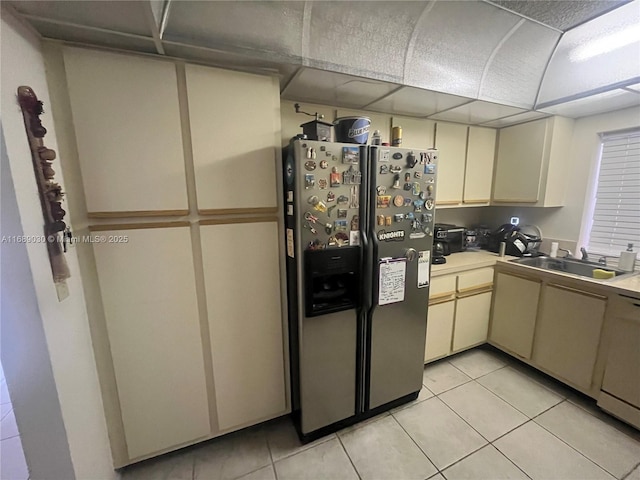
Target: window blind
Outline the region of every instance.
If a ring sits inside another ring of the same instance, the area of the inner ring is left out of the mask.
[[[596,193],[595,206],[589,238],[588,250],[602,254],[618,255],[620,251],[626,249],[628,243],[634,243],[634,250],[640,249],[640,129],[628,132],[602,135],[602,146]]]

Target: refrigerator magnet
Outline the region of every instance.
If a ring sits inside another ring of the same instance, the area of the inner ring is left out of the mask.
[[[384,195],[382,196],[377,196],[377,207],[380,208],[388,208],[390,204],[391,200],[391,196],[389,195]]]
[[[402,207],[404,204],[404,197],[401,195],[396,195],[393,199],[393,204],[397,207]]]
[[[326,189],[328,185],[327,180],[325,179],[319,179],[318,182],[318,187],[321,189]]]
[[[361,245],[360,244],[360,232],[356,230],[357,231],[351,230],[349,236],[349,244],[353,246]]]
[[[348,213],[347,209],[338,209],[337,213],[337,217],[340,218],[346,218]]]
[[[342,163],[349,164],[359,164],[359,147],[343,147],[342,152]]]
[[[305,187],[306,189],[310,189],[315,187],[315,176],[312,174],[305,174]]]
[[[390,160],[390,151],[388,150],[380,150],[380,154],[379,161],[382,162],[389,162]]]
[[[424,288],[429,286],[429,275],[430,255],[430,251],[419,251],[418,254],[418,265],[417,288]]]

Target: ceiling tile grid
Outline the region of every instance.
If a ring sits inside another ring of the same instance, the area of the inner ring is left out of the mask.
[[[471,99],[464,97],[456,96],[438,92],[411,87],[402,87],[389,95],[374,102],[365,107],[370,110],[384,112],[391,112],[403,115],[423,117],[467,103]]]

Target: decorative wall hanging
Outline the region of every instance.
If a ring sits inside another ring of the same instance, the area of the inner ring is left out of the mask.
[[[39,117],[43,112],[43,103],[39,101],[34,91],[29,86],[20,86],[17,91],[32,156],[32,160],[44,218],[44,233],[51,265],[54,283],[62,283],[71,276],[64,255],[67,243],[71,236],[70,232],[63,220],[66,213],[62,206],[62,202],[64,194],[60,185],[54,181],[55,172],[52,168],[52,162],[56,157],[56,152],[43,145],[43,138],[47,132]]]

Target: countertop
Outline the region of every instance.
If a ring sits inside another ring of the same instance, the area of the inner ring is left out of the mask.
[[[493,267],[500,258],[498,254],[482,250],[468,250],[463,252],[454,253],[445,257],[448,263],[431,266],[431,276],[435,277],[443,275],[452,274],[468,270],[485,267]],[[517,257],[506,256],[504,259],[509,260]]]
[[[640,296],[640,272],[636,271],[636,273],[620,279],[600,280],[567,273],[542,269],[508,261],[508,256],[503,259],[498,258],[496,263],[500,264],[515,272],[518,271],[524,274],[534,275],[537,277],[552,281],[562,279],[563,281],[571,283],[578,288],[591,289],[595,289],[605,294],[616,293],[624,295]]]
[[[509,261],[519,257],[506,256],[501,259],[498,254],[482,250],[468,250],[464,252],[454,253],[446,257],[448,263],[431,266],[431,276],[436,277],[484,267],[491,267],[499,263],[514,271],[519,271],[523,274],[528,273],[548,280],[559,279],[572,283],[577,287],[596,289],[606,294],[617,293],[636,297],[640,296],[640,273],[636,271],[634,275],[626,276],[622,279],[600,280],[555,271],[551,271],[515,263]]]

